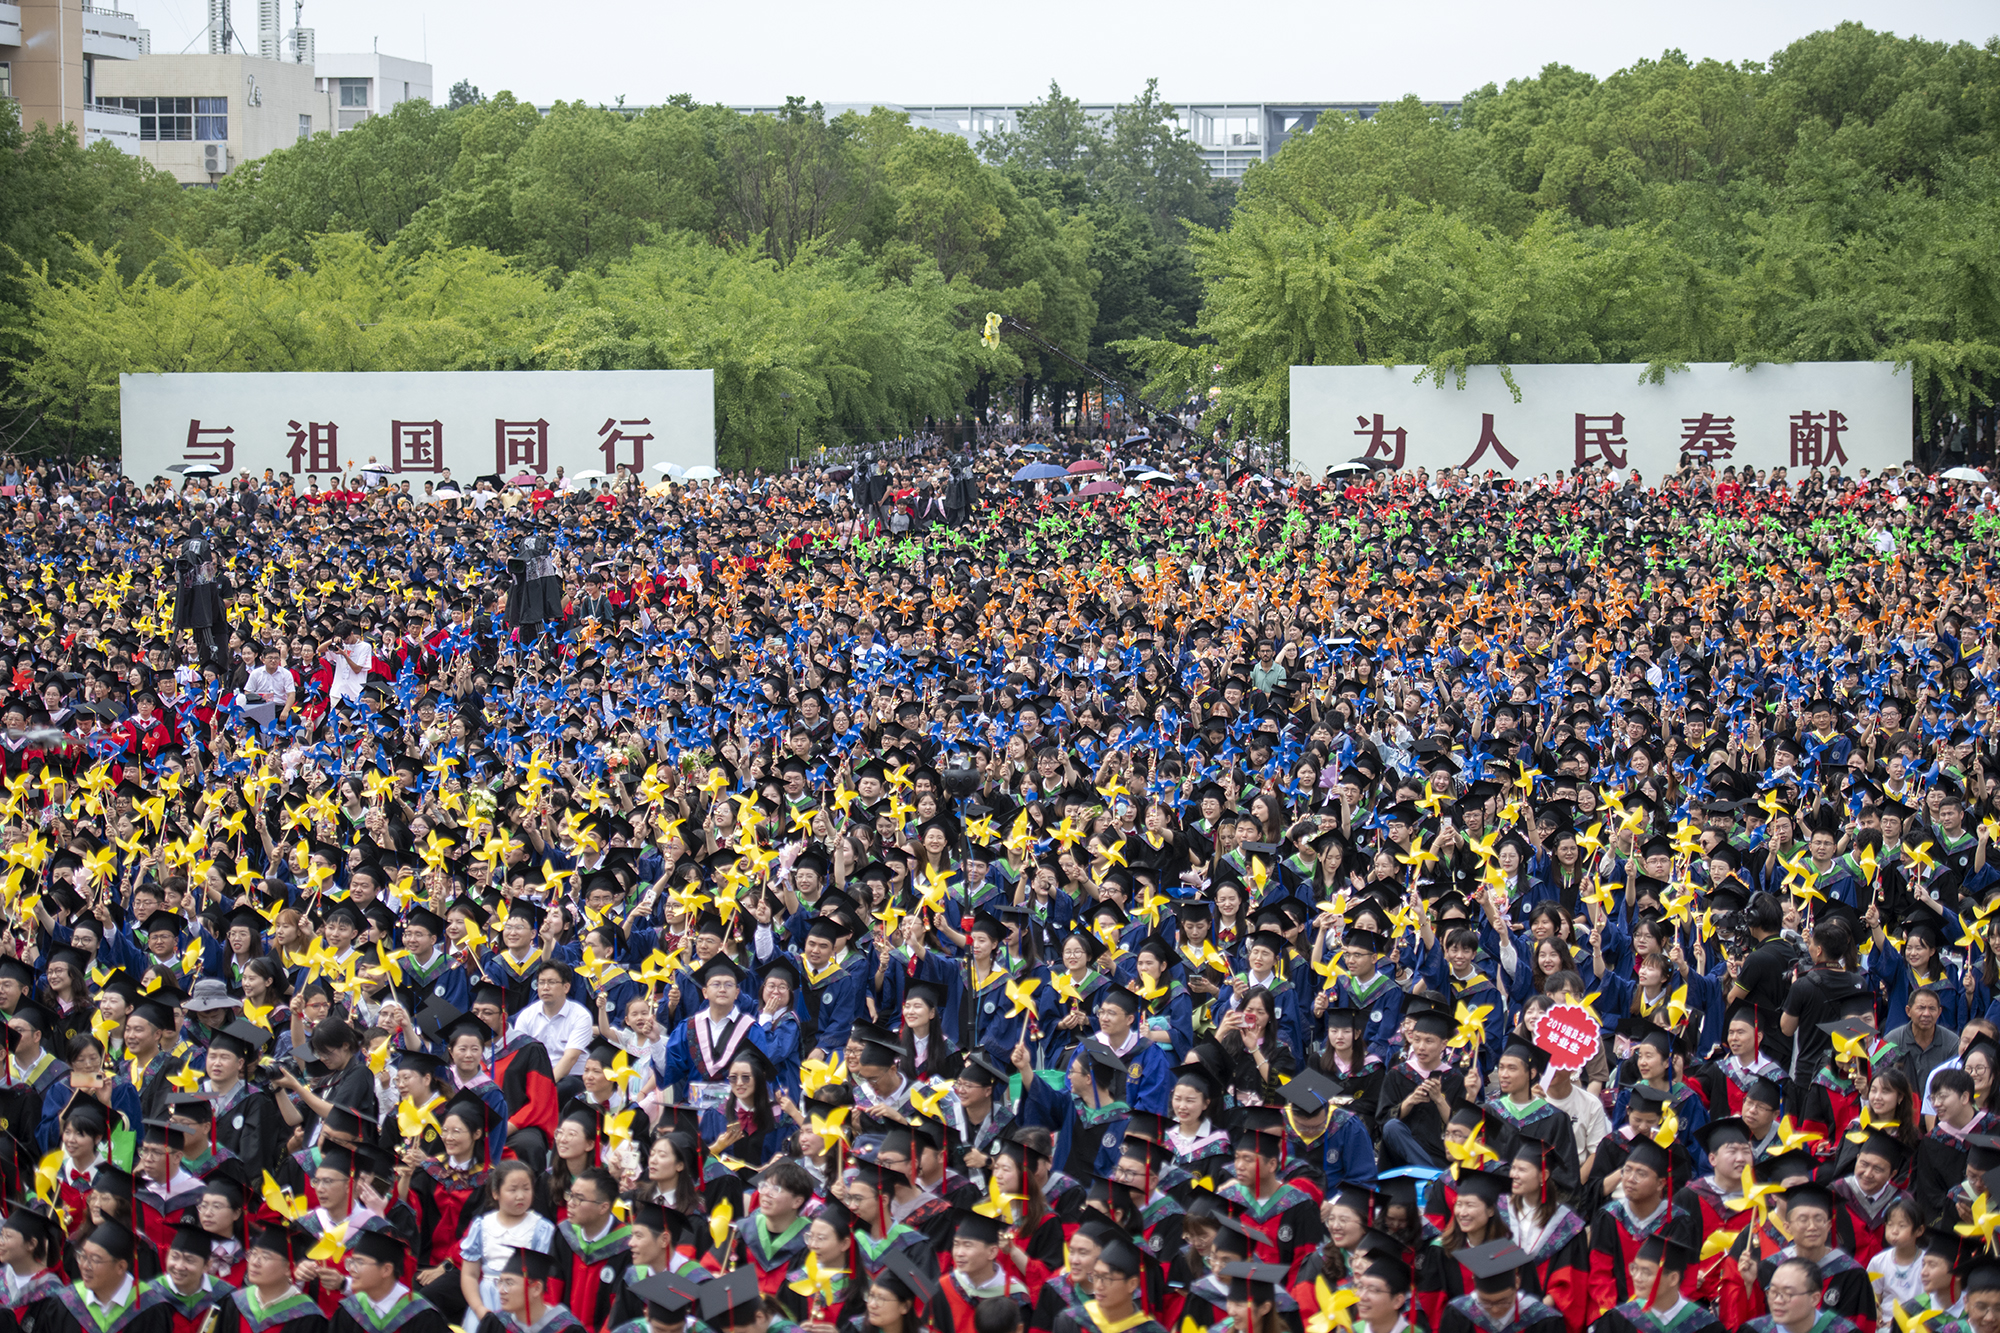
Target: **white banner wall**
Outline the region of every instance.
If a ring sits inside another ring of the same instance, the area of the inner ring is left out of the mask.
[[[121,375],[122,470],[138,481],[148,481],[178,464],[208,464],[223,473],[289,473],[301,482],[315,474],[349,473],[372,466],[417,482],[441,479],[446,469],[462,484],[484,474],[544,473],[651,469],[655,464],[714,465],[715,455],[713,370],[632,370],[560,372],[245,373]]]
[[[1497,367],[1471,367],[1462,391],[1448,375],[1444,387],[1416,379],[1421,367],[1291,367],[1291,461],[1319,476],[1327,466],[1363,457],[1383,460],[1399,468],[1462,468],[1524,478],[1604,463],[1656,480],[1677,469],[1684,454],[1725,466],[1809,468],[1839,465],[1846,474],[1904,464],[1911,456],[1912,399],[1909,378],[1885,362],[1772,364],[1737,370],[1724,363],[1698,363],[1654,386],[1639,383],[1642,367],[1628,364],[1519,365],[1511,371],[1523,394],[1516,404]]]

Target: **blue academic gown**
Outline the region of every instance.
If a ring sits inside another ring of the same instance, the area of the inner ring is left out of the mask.
[[[40,1124],[37,1129],[37,1146],[44,1155],[61,1146],[61,1115],[73,1097],[71,1080],[66,1076],[52,1083],[44,1096]],[[121,1079],[113,1084],[111,1090],[112,1109],[123,1120],[123,1127],[135,1133],[140,1129],[144,1116],[139,1093],[128,1081]]]
[[[1309,1144],[1294,1132],[1289,1137],[1292,1157],[1312,1162],[1317,1154],[1327,1198],[1349,1184],[1375,1187],[1378,1169],[1374,1150],[1366,1126],[1359,1116],[1343,1108],[1332,1108],[1327,1127],[1318,1140]]]
[[[1075,1145],[1083,1136],[1100,1135],[1099,1146],[1092,1160],[1091,1175],[1111,1177],[1120,1157],[1129,1113],[1118,1113],[1086,1126],[1079,1114],[1079,1103],[1070,1091],[1066,1071],[1038,1068],[1033,1077],[1023,1078],[1023,1093],[1018,1113],[1023,1123],[1049,1128],[1054,1137],[1052,1161],[1054,1170],[1064,1171]]]
[[[1359,991],[1350,977],[1344,977],[1336,984],[1334,1000],[1329,1003],[1337,1007],[1352,1007],[1365,1013],[1363,1040],[1368,1051],[1387,1062],[1392,1038],[1398,1033],[1406,994],[1385,971],[1378,970],[1365,994]]]

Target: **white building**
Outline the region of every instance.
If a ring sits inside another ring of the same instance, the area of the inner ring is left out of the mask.
[[[351,54],[320,54],[311,62],[319,89],[333,95],[333,119],[326,127],[337,133],[357,126],[373,116],[385,114],[405,100],[432,100],[432,67],[426,63],[375,53]]]
[[[430,100],[433,75],[429,64],[377,53],[320,54],[313,29],[296,25],[302,0],[292,0],[294,27],[282,32],[284,0],[239,0],[247,18],[254,4],[254,33],[235,27],[231,0],[209,0],[205,54],[155,55],[137,16],[118,10],[112,0],[0,0],[0,97],[16,99],[23,124],[70,124],[87,144],[103,140],[171,172],[184,184],[212,185],[232,168],[318,133],[340,133],[407,100]]]

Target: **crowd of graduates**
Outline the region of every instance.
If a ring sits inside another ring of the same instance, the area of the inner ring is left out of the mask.
[[[1655,488],[1598,470],[1507,485],[1461,477],[1210,474],[1163,456],[1169,486],[1077,499],[1009,489],[1010,459],[986,455],[948,518],[909,533],[869,522],[876,499],[811,474],[412,508],[387,489],[304,506],[271,480],[135,507],[115,475],[29,476],[6,510],[0,615],[0,1032],[0,1308],[26,1333],[444,1333],[1182,1333],[1784,1331],[2000,1333],[2000,1213],[1984,1182],[2000,1158],[2000,939],[1995,531],[1990,498],[1925,478],[1689,472]]]

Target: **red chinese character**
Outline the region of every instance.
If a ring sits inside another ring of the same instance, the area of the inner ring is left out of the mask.
[[[293,473],[335,472],[339,470],[337,432],[337,423],[309,423],[303,426],[295,420],[288,423],[292,446],[287,454]]]
[[[537,475],[545,474],[548,469],[548,424],[546,420],[515,422],[495,419],[496,471],[504,475],[511,467],[519,466]]]
[[[233,471],[233,427],[203,427],[199,419],[191,419],[183,456],[185,462],[211,464],[222,474]]]
[[[1575,467],[1579,469],[1590,466],[1600,460],[1614,468],[1624,468],[1629,453],[1617,451],[1620,445],[1629,449],[1629,443],[1624,437],[1624,419],[1622,414],[1616,413],[1606,416],[1594,416],[1578,413],[1575,417]]]
[[[1368,447],[1363,457],[1368,459],[1381,458],[1388,460],[1390,467],[1399,470],[1404,466],[1407,437],[1405,428],[1385,428],[1383,414],[1374,414],[1372,426],[1367,416],[1356,416],[1359,427],[1353,434],[1368,437]]]
[[[1483,413],[1481,434],[1474,453],[1461,466],[1465,469],[1471,469],[1490,448],[1510,471],[1518,466],[1519,459],[1509,451],[1499,439],[1495,430],[1493,413]]]
[[[604,457],[604,471],[615,474],[619,464],[616,454],[619,443],[628,441],[631,445],[631,457],[624,465],[636,473],[644,468],[643,445],[655,437],[650,432],[639,434],[626,433],[625,428],[650,426],[650,419],[626,420],[608,419],[597,433],[603,438],[600,447]]]
[[[392,471],[434,472],[443,470],[442,421],[410,422],[395,420],[391,424]]]
[[[1790,418],[1790,452],[1791,466],[1812,468],[1845,464],[1848,460],[1839,440],[1848,427],[1844,413],[1829,409],[1825,414],[1805,410]]]
[[[1730,457],[1738,443],[1733,434],[1733,416],[1717,417],[1705,411],[1697,418],[1684,418],[1681,451],[1697,462],[1712,462]]]

